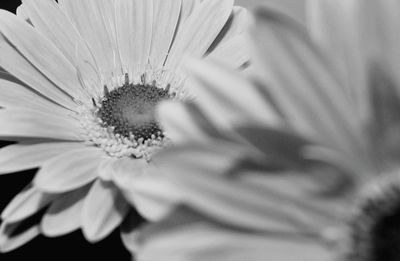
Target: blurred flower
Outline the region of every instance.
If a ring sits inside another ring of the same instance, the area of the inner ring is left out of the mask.
[[[27,0],[18,8],[18,17],[4,10],[0,10],[0,66],[17,79],[16,81],[0,80],[1,95],[0,100],[0,139],[18,142],[0,150],[0,173],[5,174],[39,167],[39,171],[31,184],[15,197],[2,213],[3,222],[0,231],[0,251],[10,251],[27,242],[40,233],[49,236],[58,236],[81,228],[89,241],[99,241],[120,225],[131,210],[112,179],[128,167],[132,176],[146,175],[147,169],[152,167],[151,154],[168,144],[168,139],[154,117],[154,107],[162,100],[184,100],[188,92],[185,86],[186,75],[181,70],[181,62],[188,56],[219,60],[233,67],[239,67],[248,62],[242,32],[246,24],[246,9],[233,6],[233,0],[135,0],[41,1]]]
[[[160,223],[143,228],[142,233],[131,237],[132,247],[139,248],[139,260],[245,260],[316,261],[329,260],[399,260],[400,177],[399,173],[400,151],[400,73],[399,31],[400,27],[400,1],[353,0],[315,0],[308,3],[310,26],[306,28],[284,15],[269,9],[256,10],[256,25],[252,32],[256,73],[247,80],[220,65],[194,61],[190,67],[193,74],[191,85],[198,99],[190,103],[165,103],[160,108],[162,125],[176,146],[160,153],[156,160],[166,173],[161,178],[170,185],[153,196],[164,199],[174,190],[176,201],[159,214]],[[178,222],[172,222],[179,217],[184,218]]]

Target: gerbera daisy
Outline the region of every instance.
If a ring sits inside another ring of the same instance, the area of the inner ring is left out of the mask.
[[[400,1],[350,0],[313,0],[308,3],[310,26],[306,28],[283,14],[267,9],[256,11],[256,26],[252,31],[256,74],[246,79],[219,65],[195,63],[191,66],[194,80],[192,87],[196,92],[198,99],[195,103],[161,105],[160,110],[163,126],[177,146],[159,154],[158,163],[165,171],[170,189],[176,191],[176,205],[185,205],[174,212],[167,210],[159,217],[162,221],[156,225],[144,228],[142,235],[131,239],[139,249],[139,259],[148,260],[160,256],[169,260],[308,260],[374,261],[383,260],[400,260],[400,232],[400,163],[400,98],[399,55]],[[160,190],[159,198],[169,196],[164,190]],[[180,115],[180,122],[169,115]],[[180,222],[172,222],[181,216]]]
[[[233,6],[233,0],[96,0],[74,1],[70,0],[48,1],[24,0],[16,15],[0,9],[0,66],[16,80],[0,80],[0,139],[18,142],[0,150],[0,173],[5,174],[33,168],[40,168],[34,179],[6,208],[1,215],[3,221],[0,231],[0,250],[9,251],[27,242],[40,233],[49,236],[57,236],[81,228],[89,241],[98,241],[118,227],[130,211],[128,205],[111,179],[113,174],[128,165],[133,176],[145,175],[152,162],[151,157],[154,152],[166,146],[170,141],[154,117],[154,107],[162,100],[184,100],[188,92],[185,86],[186,75],[181,71],[181,62],[189,56],[217,59],[234,67],[239,67],[247,62],[242,33],[246,23],[246,14],[243,8]],[[25,221],[36,213],[35,221],[28,226]]]

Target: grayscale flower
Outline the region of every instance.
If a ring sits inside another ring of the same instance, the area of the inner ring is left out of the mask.
[[[154,117],[154,108],[162,100],[184,100],[188,91],[185,84],[186,75],[182,70],[182,61],[189,56],[207,59],[216,59],[237,68],[248,62],[242,33],[246,23],[246,9],[233,6],[233,0],[94,0],[76,1],[68,0],[50,1],[24,0],[16,15],[0,9],[0,67],[16,79],[12,81],[0,79],[0,139],[18,142],[0,149],[0,173],[5,174],[33,168],[39,168],[33,182],[14,198],[2,213],[3,222],[0,231],[0,251],[10,251],[27,242],[40,233],[49,236],[62,235],[81,228],[88,241],[99,241],[121,224],[131,209],[113,181],[113,175],[118,175],[127,166],[132,176],[146,175],[147,170],[153,166],[152,153],[168,145],[169,140]],[[27,226],[27,222],[36,212],[40,219]],[[146,213],[139,208],[139,212],[146,218]]]

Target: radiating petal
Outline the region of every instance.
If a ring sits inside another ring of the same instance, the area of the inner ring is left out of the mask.
[[[177,26],[181,11],[182,0],[172,0],[168,1],[162,0],[154,0],[153,34],[151,43],[150,58],[150,62],[154,68],[159,68],[163,66],[173,39]]]
[[[142,216],[149,220],[156,220],[171,210],[171,204],[174,205],[181,194],[172,186],[167,182],[166,177],[161,174],[161,170],[156,167],[157,162],[149,164],[143,160],[120,160],[118,166],[113,174],[113,181],[123,193],[125,197],[135,208]]]
[[[88,192],[90,188],[90,185],[88,185],[75,191],[71,191],[60,197],[52,203],[44,215],[41,222],[40,228],[42,233],[47,236],[50,237],[58,236],[66,234],[78,229],[81,224],[81,218],[80,218],[83,207],[83,203]]]
[[[337,147],[349,155],[359,157],[356,161],[365,162],[359,158],[365,157],[365,145],[362,140],[362,125],[349,98],[344,90],[343,85],[336,76],[332,66],[326,58],[310,40],[303,27],[288,18],[266,9],[256,12],[257,27],[253,30],[254,45],[259,52],[257,58],[263,69],[259,74],[267,81],[269,90],[290,123],[299,132],[330,146]]]
[[[193,62],[186,64],[192,74],[191,80],[187,85],[191,93],[195,97],[195,101],[209,120],[216,126],[230,129],[234,125],[241,125],[250,122],[257,122],[264,125],[269,125],[273,126],[279,124],[281,121],[275,111],[264,97],[259,93],[257,89],[251,86],[251,83],[245,80],[239,75],[235,74],[227,68],[214,64],[206,64],[203,62]]]
[[[238,231],[222,225],[208,222],[206,218],[189,212],[179,208],[175,213],[159,223],[153,224],[141,230],[132,240],[131,244],[137,244],[135,253],[138,260],[159,260],[164,259],[174,261],[182,260],[193,261],[207,260],[214,261],[241,261],[245,260],[258,261],[263,261],[267,259],[283,261],[328,261],[333,260],[335,252],[329,251],[321,246],[318,241],[303,235],[291,234],[286,235],[277,233],[275,234],[254,233],[247,231]]]
[[[0,107],[9,108],[22,108],[29,109],[40,110],[44,112],[50,112],[54,114],[58,114],[65,115],[71,114],[71,111],[66,109],[47,99],[33,92],[29,87],[25,86],[21,83],[18,83],[7,80],[0,79],[0,93],[3,93],[0,97]]]
[[[0,149],[0,174],[3,174],[40,167],[43,164],[50,159],[53,158],[70,150],[75,150],[83,147],[84,145],[80,143],[66,142],[52,142],[50,143],[26,144],[20,144],[10,145]]]
[[[21,18],[25,20],[25,21],[29,21],[29,18],[26,11],[24,6],[21,4],[16,10],[16,15]]]
[[[115,72],[121,68],[116,42],[115,7],[115,1],[111,0],[93,0],[79,1],[61,0],[58,1],[61,8],[68,16],[82,37],[88,45],[91,52],[101,73],[109,77],[111,72]],[[102,84],[99,88],[103,88]]]
[[[24,0],[23,3],[25,12],[27,13],[34,27],[56,46],[74,67],[79,70],[83,79],[99,79],[99,73],[96,67],[96,63],[87,45],[79,34],[79,33],[65,13],[62,11],[57,3],[53,1],[42,1]],[[82,88],[75,80],[74,84],[76,89]],[[99,81],[96,88],[103,88]]]
[[[250,17],[248,16],[247,9],[238,6],[234,6],[231,15],[226,23],[224,27],[221,31],[218,36],[210,47],[207,52],[210,53],[214,51],[219,45],[221,45],[235,37],[245,32],[248,28],[250,24]]]
[[[58,88],[44,75],[36,68],[24,57],[3,37],[5,36],[0,36],[0,51],[2,55],[0,57],[0,66],[7,70],[11,74],[47,98],[69,109],[74,110],[76,106],[70,97]]]
[[[40,234],[39,225],[34,225],[28,228],[21,232],[19,228],[23,226],[22,222],[13,223],[9,223],[3,222],[0,228],[0,252],[8,252],[13,250],[23,245],[34,238]],[[14,233],[19,232],[16,234]]]
[[[12,223],[20,221],[36,213],[43,208],[59,197],[59,195],[55,194],[50,194],[39,191],[37,188],[29,186],[17,195],[7,206],[3,211],[1,215],[2,219],[9,223]]]
[[[75,150],[72,150],[53,158],[42,165],[34,180],[34,185],[40,189],[47,192],[60,193],[70,191],[85,185],[94,180],[98,175],[98,166],[105,155],[103,151],[95,147],[86,147]]]
[[[175,69],[182,61],[187,56],[199,57],[203,56],[216,38],[226,23],[232,11],[233,5],[233,0],[203,0],[200,4],[187,19],[184,24],[181,24],[178,32],[171,48],[166,64],[166,69]]]
[[[301,197],[308,198],[305,187],[315,183],[312,178],[301,177],[300,173],[288,174],[270,172],[268,178],[255,171],[261,166],[257,164],[258,155],[243,146],[220,142],[189,145],[162,151],[154,160],[167,176],[167,178],[183,195],[177,203],[184,202],[196,209],[225,223],[241,227],[262,230],[293,231],[313,232],[334,224],[336,212],[331,213],[327,211],[326,201],[314,202],[302,201]],[[236,175],[245,169],[253,169],[253,172],[247,172],[239,177]],[[242,160],[248,158],[254,160],[246,162]],[[255,179],[263,182],[251,182]],[[290,187],[290,194],[285,192]],[[263,158],[259,158],[261,163]],[[285,208],[280,207],[285,204]]]
[[[120,54],[124,69],[131,75],[137,74],[137,70],[142,71],[147,63],[148,63],[151,45],[153,26],[153,15],[154,9],[153,4],[153,0],[139,0],[135,1],[123,0],[116,0],[116,22],[118,45],[120,52]]]
[[[111,183],[107,183],[100,180],[97,180],[93,185],[86,198],[84,203],[82,215],[82,228],[86,239],[92,242],[99,241],[108,235],[120,224],[127,213],[129,208],[129,206],[115,186]]]
[[[195,104],[171,103],[167,103],[161,104],[158,108],[159,121],[166,131],[166,135],[176,144],[178,144],[190,141],[196,141],[200,142],[208,139],[212,137],[223,137],[219,131],[207,118]],[[186,122],[183,126],[182,122]]]
[[[27,137],[41,138],[65,140],[78,141],[82,139],[80,134],[79,134],[81,127],[78,121],[72,118],[62,117],[59,115],[55,115],[38,111],[22,109],[2,109],[0,112],[0,138],[15,137],[16,141],[20,138]]]
[[[5,38],[16,48],[21,55],[30,62],[32,67],[33,66],[43,74],[56,86],[69,95],[74,98],[79,98],[83,95],[80,83],[77,76],[77,71],[54,45],[40,34],[30,25],[22,20],[18,19],[16,15],[0,9],[0,31]],[[1,63],[1,66],[8,70],[15,66],[15,64],[11,64]],[[35,45],[35,49],[31,47]]]
[[[237,35],[226,41],[223,42],[204,59],[209,60],[213,60],[235,69],[239,68],[244,65],[250,61],[250,55],[248,43],[247,35]]]
[[[193,12],[193,11],[199,7],[200,3],[201,0],[183,0],[182,3],[180,20],[179,21],[179,25],[182,25]]]
[[[365,58],[362,53],[362,47],[366,43],[359,38],[356,24],[352,21],[351,16],[354,11],[356,1],[351,0],[349,1],[309,0],[307,5],[309,21],[309,27],[311,35],[316,42],[325,52],[335,64],[337,72],[340,72],[343,81],[346,85],[345,93],[354,101],[358,114],[364,119],[368,117],[369,111],[367,84],[367,71]]]

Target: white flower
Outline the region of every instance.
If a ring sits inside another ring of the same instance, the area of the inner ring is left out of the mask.
[[[400,2],[395,0],[380,1],[370,0],[313,0],[308,3],[310,27],[306,28],[288,17],[269,9],[256,11],[256,27],[252,30],[256,73],[247,79],[221,66],[202,62],[192,63],[193,87],[199,100],[188,104],[171,103],[161,106],[160,110],[163,126],[177,146],[159,154],[158,163],[166,173],[162,179],[176,195],[159,215],[160,222],[148,227],[132,241],[138,250],[139,261],[163,256],[169,260],[252,260],[306,261],[341,260],[346,261],[399,260],[400,174],[400,76],[400,37]],[[163,198],[171,194],[160,190],[154,195]]]
[[[129,206],[113,181],[127,165],[132,176],[146,175],[147,169],[153,166],[151,158],[154,151],[161,149],[168,143],[168,139],[154,117],[154,107],[162,100],[183,100],[188,91],[185,85],[186,76],[182,71],[182,61],[188,56],[219,60],[234,67],[239,67],[248,62],[242,32],[246,24],[246,13],[243,8],[233,7],[233,0],[95,0],[75,1],[69,0],[49,1],[24,0],[16,16],[4,10],[0,10],[0,66],[17,79],[13,81],[0,79],[0,139],[18,142],[0,150],[0,173],[5,174],[38,167],[39,171],[31,184],[15,197],[2,214],[3,221],[0,233],[0,248],[3,252],[15,249],[40,233],[49,236],[58,236],[81,228],[89,241],[99,241],[121,224],[129,212],[137,216]],[[26,220],[42,209],[42,218],[31,226],[21,230]]]

